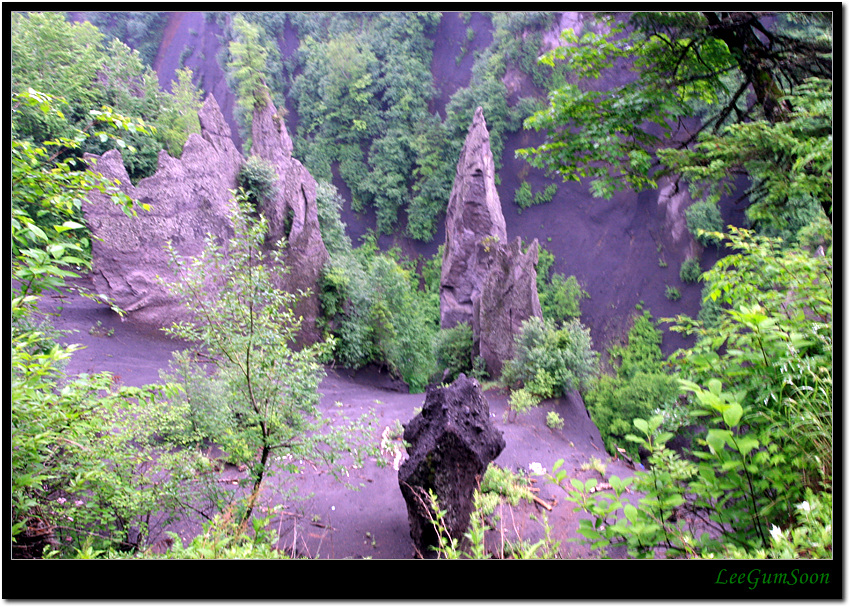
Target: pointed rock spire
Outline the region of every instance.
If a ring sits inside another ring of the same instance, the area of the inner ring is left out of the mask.
[[[505,221],[495,183],[495,172],[489,136],[482,108],[477,107],[458,162],[456,176],[447,209],[446,222],[446,237],[441,278],[441,326],[448,329],[462,322],[473,324],[473,303],[479,296],[494,245],[507,241]]]
[[[269,223],[269,239],[272,243],[285,237],[287,244],[284,250],[283,263],[290,270],[279,275],[280,287],[294,293],[301,291],[311,293],[299,300],[294,313],[304,319],[299,341],[303,343],[313,343],[321,339],[323,332],[315,325],[321,311],[317,288],[322,269],[329,257],[320,232],[316,196],[317,182],[300,162],[292,157],[293,145],[285,125],[282,113],[277,110],[266,92],[265,103],[255,107],[252,124],[252,143],[251,154],[259,157],[272,165],[277,171],[278,179],[275,196],[270,200],[261,202],[261,210]]]
[[[488,131],[480,106],[475,112],[458,164],[457,172],[447,210],[445,243],[440,292],[441,328],[450,328],[460,323],[469,323],[473,330],[473,356],[481,356],[486,362],[488,372],[494,377],[499,376],[504,361],[513,356],[514,336],[519,332],[522,322],[532,316],[542,316],[536,284],[536,266],[538,259],[538,244],[535,239],[526,252],[522,251],[520,238],[508,244],[505,220],[495,183],[494,165]]]

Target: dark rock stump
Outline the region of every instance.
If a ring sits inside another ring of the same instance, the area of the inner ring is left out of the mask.
[[[437,497],[439,508],[447,511],[443,523],[450,537],[460,540],[467,528],[473,508],[473,495],[489,463],[501,453],[505,446],[504,435],[491,423],[489,404],[480,389],[478,382],[461,374],[455,382],[448,387],[427,389],[423,411],[406,425],[403,438],[408,444],[408,458],[399,468],[399,485],[407,505],[412,540],[418,553],[424,555],[439,543],[434,524],[435,516],[430,504],[429,491],[433,491]]]

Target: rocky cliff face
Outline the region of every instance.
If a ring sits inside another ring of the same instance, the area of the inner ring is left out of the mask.
[[[168,280],[172,275],[164,246],[170,241],[181,256],[195,256],[203,250],[205,235],[210,234],[223,241],[233,234],[230,216],[232,196],[244,158],[233,143],[231,131],[214,97],[210,94],[199,113],[201,133],[189,136],[180,159],[173,158],[164,151],[160,152],[158,172],[133,186],[124,167],[120,153],[112,150],[99,157],[87,154],[86,159],[107,178],[117,181],[124,192],[140,204],[150,205],[150,212],[140,211],[137,217],[129,218],[105,196],[93,195],[91,204],[85,207],[86,216],[95,238],[93,246],[93,282],[99,292],[110,297],[137,322],[162,327],[186,318],[186,311],[158,280],[158,276]],[[289,244],[284,257],[286,268],[275,268],[273,272],[280,286],[293,292],[306,291],[316,292],[318,274],[327,256],[319,231],[315,196],[316,182],[299,162],[291,157],[292,144],[271,103],[257,111],[253,133],[255,153],[274,164],[279,176],[279,194],[260,210],[269,218],[271,240],[286,237]],[[315,325],[319,304],[314,296],[302,299],[295,312],[303,316],[301,342],[312,342],[321,337]]]
[[[285,267],[291,270],[286,273],[278,273],[279,286],[292,293],[305,292],[294,311],[303,318],[301,340],[306,343],[313,343],[321,339],[321,332],[315,324],[321,312],[317,288],[322,268],[329,257],[320,233],[316,197],[316,181],[303,165],[292,157],[293,144],[282,118],[268,97],[265,106],[255,109],[252,126],[252,144],[251,153],[272,164],[278,172],[277,190],[273,199],[262,204],[261,211],[269,222],[269,240],[273,242],[286,238],[283,260]]]
[[[482,108],[476,110],[461,154],[446,217],[446,239],[442,269],[440,297],[441,328],[451,328],[459,323],[468,322],[473,328],[473,355],[483,356],[489,373],[494,377],[499,375],[504,361],[513,356],[514,336],[518,333],[522,323],[531,316],[542,316],[536,283],[536,266],[538,259],[538,243],[536,238],[526,253],[522,253],[520,238],[508,244],[505,221],[495,183],[494,164]]]

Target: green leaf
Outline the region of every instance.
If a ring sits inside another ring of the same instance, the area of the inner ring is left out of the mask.
[[[723,418],[725,423],[730,427],[736,427],[743,414],[743,410],[740,404],[736,403],[731,403],[723,412]]]
[[[638,418],[633,420],[633,424],[646,435],[649,436],[650,433],[648,424],[646,420]]]
[[[731,433],[727,430],[711,429],[708,432],[705,440],[714,454],[719,453],[724,449],[727,442],[731,437]]]

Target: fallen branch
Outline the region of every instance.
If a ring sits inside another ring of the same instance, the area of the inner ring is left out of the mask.
[[[612,489],[612,486],[608,483],[603,483],[595,486],[588,490],[588,493],[594,493],[600,491],[608,490]]]
[[[533,495],[533,500],[538,504],[550,511],[553,509],[553,505],[546,502],[540,498],[535,495]]]

